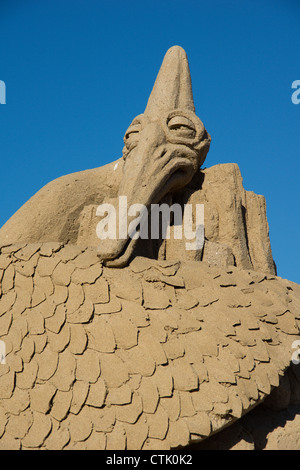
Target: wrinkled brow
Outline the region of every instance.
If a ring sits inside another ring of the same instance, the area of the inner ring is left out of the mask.
[[[136,116],[131,123],[130,126],[133,125],[138,125],[142,124],[143,119],[144,115],[142,114],[137,116]]]

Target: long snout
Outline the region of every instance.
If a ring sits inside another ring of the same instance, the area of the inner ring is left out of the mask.
[[[131,207],[149,209],[151,204],[158,203],[170,192],[186,185],[192,178],[197,168],[197,160],[195,151],[186,146],[168,143],[162,129],[156,123],[152,123],[141,133],[139,142],[127,155],[123,170],[123,177],[120,185],[116,207],[117,238],[104,240],[100,242],[98,253],[100,258],[104,261],[114,260],[122,255],[126,251],[131,254],[136,240],[131,240],[128,228],[133,221],[140,214],[129,211]],[[120,208],[120,200],[124,201],[125,197],[127,202],[127,212],[125,221],[124,207]],[[123,238],[117,237],[121,227]],[[127,237],[124,239],[124,231],[127,231]],[[114,266],[118,264],[116,259]]]

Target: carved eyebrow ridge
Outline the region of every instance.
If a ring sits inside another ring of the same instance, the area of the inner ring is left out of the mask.
[[[183,126],[187,127],[191,129],[195,130],[195,126],[193,122],[191,120],[184,116],[177,115],[172,117],[168,120],[168,127],[173,128]]]

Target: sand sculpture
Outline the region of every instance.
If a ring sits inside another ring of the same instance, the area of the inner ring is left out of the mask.
[[[106,449],[111,450],[174,449],[200,442],[210,442],[211,436],[234,428],[236,422],[267,398],[274,408],[288,405],[287,401],[299,405],[299,371],[291,366],[294,341],[299,340],[300,302],[300,286],[277,276],[270,245],[264,197],[244,190],[238,165],[230,164],[201,169],[209,148],[210,136],[195,113],[188,62],[184,51],[176,45],[167,52],[144,114],[135,118],[125,134],[125,145],[122,158],[104,167],[65,176],[50,183],[29,200],[0,230],[0,339],[5,347],[5,359],[0,366],[0,449]],[[130,203],[197,203],[205,205],[205,244],[200,251],[186,251],[183,242],[173,237],[161,241],[121,239],[99,241],[96,235],[97,207],[104,202],[113,202],[124,194]],[[286,389],[289,376],[289,393],[281,392],[283,384]]]

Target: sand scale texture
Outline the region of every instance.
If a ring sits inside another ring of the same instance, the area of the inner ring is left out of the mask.
[[[300,287],[277,277],[234,268],[226,270],[200,263],[189,262],[175,263],[138,258],[122,270],[102,267],[94,250],[48,243],[3,248],[0,258],[1,294],[0,326],[1,339],[6,345],[6,365],[0,366],[0,447],[12,449],[29,448],[58,449],[169,449],[187,445],[195,440],[201,440],[239,418],[270,393],[290,364],[292,343],[299,333]]]

